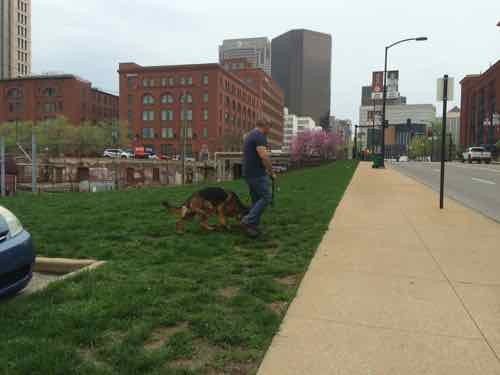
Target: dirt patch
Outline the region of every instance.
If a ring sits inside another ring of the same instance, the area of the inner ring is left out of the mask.
[[[275,278],[275,281],[280,284],[286,286],[293,287],[297,285],[299,277],[297,274],[293,274],[295,275],[290,275],[280,278]]]
[[[193,356],[193,358],[181,358],[171,362],[167,366],[174,369],[188,369],[192,371],[199,370],[206,367],[212,360],[219,351],[219,349],[202,340],[196,340],[194,344],[196,352]]]
[[[106,363],[98,359],[96,353],[90,349],[81,349],[77,351],[79,356],[81,357],[83,361],[93,364],[96,368],[106,370],[111,370],[111,367]]]
[[[228,288],[220,289],[218,292],[220,295],[226,298],[232,298],[236,296],[239,293],[240,289],[241,288],[235,287],[226,287]]]
[[[149,351],[159,349],[165,342],[167,340],[173,335],[181,331],[185,330],[188,326],[188,322],[184,322],[177,325],[168,327],[161,327],[154,329],[149,338],[145,341],[144,345],[144,349]]]
[[[286,311],[288,304],[287,302],[281,301],[276,301],[268,305],[270,309],[274,312],[279,315],[281,315]]]

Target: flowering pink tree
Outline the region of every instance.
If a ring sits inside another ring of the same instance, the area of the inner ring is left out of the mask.
[[[339,138],[336,134],[322,130],[316,131],[308,130],[303,132],[302,132],[295,136],[292,142],[291,152],[292,160],[297,161],[304,160],[313,157],[319,157],[323,159],[327,159],[335,154],[337,146],[339,143]]]

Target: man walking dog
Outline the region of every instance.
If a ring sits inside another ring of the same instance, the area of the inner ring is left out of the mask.
[[[243,152],[243,174],[248,185],[252,202],[252,205],[248,214],[242,219],[242,223],[248,236],[255,238],[259,236],[260,232],[259,227],[261,217],[266,207],[272,202],[272,193],[270,189],[270,178],[277,178],[272,169],[272,164],[267,151],[267,139],[266,135],[270,132],[271,125],[268,121],[260,120],[256,123],[256,128],[251,131],[245,138]]]

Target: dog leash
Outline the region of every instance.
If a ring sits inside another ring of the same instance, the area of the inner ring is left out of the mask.
[[[275,197],[277,190],[279,193],[279,187],[277,186],[276,179],[272,177],[271,176],[272,186],[272,194],[271,207],[274,207],[275,203]]]

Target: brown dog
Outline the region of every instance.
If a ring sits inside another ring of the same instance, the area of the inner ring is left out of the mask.
[[[227,217],[235,217],[239,220],[248,213],[249,208],[242,203],[237,194],[232,191],[223,189],[218,187],[209,187],[196,192],[179,207],[172,206],[167,202],[163,202],[164,207],[171,213],[174,213],[178,219],[176,223],[176,230],[179,234],[183,232],[183,221],[190,219],[197,215],[200,217],[200,226],[207,230],[213,230],[214,228],[208,224],[208,218],[212,215],[218,215],[219,227],[228,228]]]

